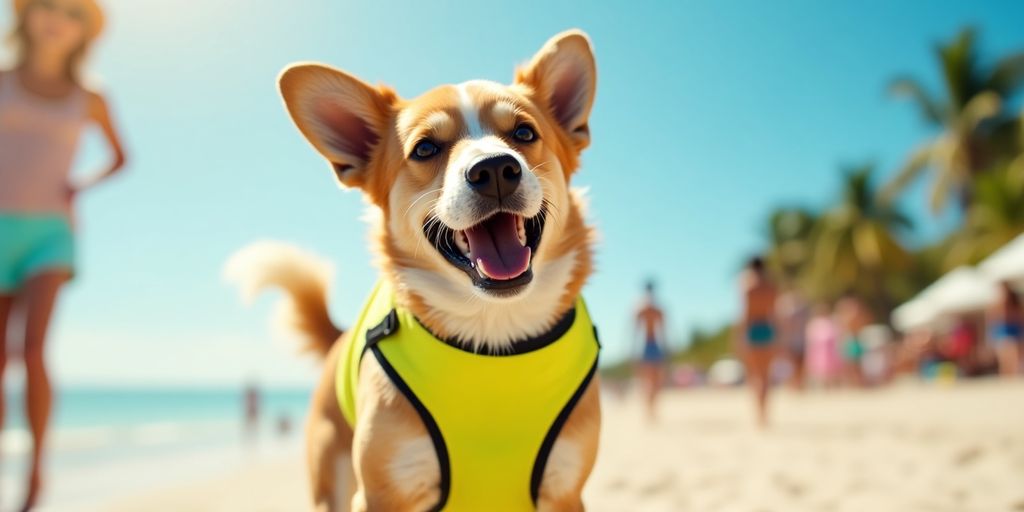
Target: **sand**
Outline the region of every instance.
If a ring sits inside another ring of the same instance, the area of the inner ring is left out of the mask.
[[[759,512],[930,511],[971,512],[1024,511],[1024,384],[987,381],[948,387],[908,382],[883,390],[852,392],[779,393],[773,408],[774,424],[766,432],[753,428],[749,399],[744,390],[669,391],[663,398],[660,419],[652,425],[644,421],[634,396],[605,396],[605,424],[598,463],[584,497],[589,511],[740,511]],[[306,509],[305,477],[299,452],[197,484],[174,486],[112,501],[98,510],[115,511],[293,511]]]

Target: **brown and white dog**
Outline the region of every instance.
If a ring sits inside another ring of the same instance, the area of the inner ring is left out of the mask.
[[[498,352],[523,339],[546,332],[572,307],[592,269],[593,230],[584,222],[583,197],[568,185],[590,140],[588,119],[595,96],[596,68],[589,37],[576,29],[555,36],[517,73],[511,86],[483,80],[440,86],[412,100],[401,99],[389,87],[374,87],[345,72],[324,65],[305,63],[289,66],[278,80],[286,108],[301,132],[329,162],[341,186],[360,189],[370,203],[372,230],[382,274],[396,292],[396,302],[411,311],[434,334]],[[286,246],[264,243],[240,251],[227,268],[251,293],[269,285],[284,288],[291,300],[294,325],[325,358],[324,371],[314,395],[307,430],[308,462],[316,510],[424,510],[438,501],[439,467],[427,432],[413,408],[371,358],[362,360],[356,399],[361,411],[354,430],[344,420],[335,395],[338,356],[347,339],[327,315],[325,265],[314,257]],[[594,378],[571,413],[550,453],[537,503],[540,510],[582,510],[581,491],[596,458],[599,429],[598,381]]]

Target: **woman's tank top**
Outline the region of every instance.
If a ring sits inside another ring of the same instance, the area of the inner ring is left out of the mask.
[[[25,90],[13,72],[0,72],[0,213],[49,213],[68,214],[67,191],[68,179],[81,132],[87,120],[87,92],[78,86],[67,98],[53,100],[38,97]]]

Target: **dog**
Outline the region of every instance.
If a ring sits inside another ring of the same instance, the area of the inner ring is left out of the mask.
[[[585,195],[569,186],[591,137],[588,122],[596,91],[596,65],[589,37],[577,29],[555,35],[516,74],[511,86],[480,80],[438,87],[408,101],[386,86],[372,86],[343,71],[313,62],[287,66],[278,79],[285,107],[300,132],[326,160],[341,187],[360,190],[367,200],[380,279],[357,323],[343,332],[329,317],[326,298],[331,266],[315,256],[285,245],[265,241],[241,250],[228,263],[226,272],[251,294],[270,286],[285,290],[293,326],[324,359],[324,370],[312,398],[306,435],[313,506],[317,511],[528,510],[583,511],[581,492],[595,462],[600,427],[597,364],[598,342],[580,293],[591,272],[595,231],[585,220]]]

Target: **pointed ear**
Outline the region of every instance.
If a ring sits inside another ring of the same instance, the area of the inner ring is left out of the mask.
[[[325,65],[304,63],[290,66],[281,73],[278,83],[285,105],[295,124],[306,138],[330,163],[339,182],[345,187],[361,187],[364,183],[374,147],[382,138],[395,96],[390,90],[375,88],[344,72]]]
[[[517,70],[516,82],[531,87],[536,95],[535,100],[547,107],[550,113],[569,136],[579,151],[589,145],[590,139],[588,121],[596,90],[596,66],[589,38],[584,32],[575,29],[558,34],[548,41],[527,65]]]

